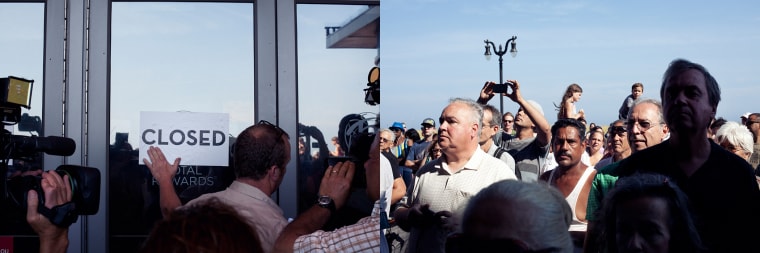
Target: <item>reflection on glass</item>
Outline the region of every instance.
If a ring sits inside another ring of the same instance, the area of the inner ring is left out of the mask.
[[[325,48],[326,33],[336,30],[364,12],[369,7],[358,5],[323,5],[301,4],[297,6],[298,76],[298,120],[299,124],[298,175],[298,208],[301,213],[314,204],[322,177],[329,162],[344,159],[352,159],[349,148],[356,133],[365,133],[369,131],[368,126],[373,123],[379,112],[379,106],[373,106],[366,102],[364,89],[367,88],[369,73],[375,65],[375,60],[378,53],[377,48]],[[340,210],[339,219],[332,219],[324,228],[328,230],[353,223],[360,218],[370,215],[372,204],[361,185],[365,183],[362,164],[357,164],[354,186],[348,205]]]
[[[224,113],[229,115],[229,136],[236,136],[244,129],[254,123],[253,28],[253,4],[220,3],[143,3],[115,2],[112,6],[110,140],[108,178],[109,190],[108,206],[109,212],[110,252],[136,252],[155,222],[161,218],[158,199],[158,186],[145,165],[139,165],[138,155],[140,132],[140,112],[146,111],[165,112],[199,112]],[[205,193],[223,190],[230,184],[234,177],[230,167],[200,166],[181,164],[173,181],[182,204]]]

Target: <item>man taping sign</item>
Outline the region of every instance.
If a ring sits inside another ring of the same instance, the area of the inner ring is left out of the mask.
[[[228,166],[229,160],[229,115],[224,113],[167,112],[141,112],[140,119],[140,131],[139,163],[143,165],[143,158],[147,158],[147,151],[150,146],[160,147],[167,159],[171,161],[178,157],[182,157],[182,165],[211,166]]]

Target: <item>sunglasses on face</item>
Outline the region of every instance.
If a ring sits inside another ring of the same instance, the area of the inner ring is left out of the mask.
[[[609,131],[611,134],[615,134],[622,137],[623,136],[628,132],[624,126],[612,126]]]
[[[638,125],[639,130],[643,132],[648,130],[652,128],[655,124],[644,120],[640,121],[629,120],[627,123],[627,127],[631,129],[634,129],[634,126]]]

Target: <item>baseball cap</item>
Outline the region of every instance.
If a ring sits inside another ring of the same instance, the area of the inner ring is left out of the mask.
[[[532,107],[540,112],[543,117],[544,113],[544,112],[541,106],[536,101],[532,100],[527,100],[527,101]]]
[[[421,125],[430,125],[434,127],[436,126],[435,120],[431,118],[427,118],[422,121]]]
[[[742,118],[746,118],[744,119],[748,118],[751,113],[749,112],[744,113],[741,117]]]
[[[403,123],[399,122],[395,122],[388,128],[392,130],[395,128],[403,130],[404,128],[404,127]]]

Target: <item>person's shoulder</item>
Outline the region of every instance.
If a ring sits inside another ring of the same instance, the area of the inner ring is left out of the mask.
[[[601,166],[596,166],[597,171],[598,169],[598,174],[615,174],[617,171],[619,167],[621,161],[616,162],[612,162],[611,160],[612,158],[610,157],[606,158],[608,163]]]
[[[618,162],[618,167],[615,171],[618,176],[628,175],[640,170],[652,172],[664,173],[673,169],[676,168],[673,151],[666,141],[632,154],[628,157]]]
[[[441,167],[443,157],[436,159],[429,162],[420,167],[417,172],[417,175],[422,175],[426,173],[435,172]]]
[[[719,163],[724,166],[720,167],[732,168],[736,168],[742,170],[742,171],[747,170],[751,171],[753,175],[755,169],[744,159],[736,155],[715,143],[710,141],[711,145],[711,152],[709,158],[714,163]]]
[[[600,170],[607,165],[611,164],[613,159],[612,156],[607,156],[609,157],[605,157],[598,161],[596,165],[594,166],[599,170]]]
[[[226,189],[221,191],[210,193],[206,193],[201,195],[194,199],[189,200],[185,205],[179,207],[181,208],[185,206],[189,206],[194,205],[208,201],[211,199],[216,199],[219,201],[229,205],[228,200],[226,197],[226,194],[229,190],[229,188]]]
[[[539,181],[548,182],[551,175],[556,168],[553,168],[546,171],[539,176]]]
[[[514,158],[509,154],[507,150],[501,147],[497,146],[496,149],[496,151],[494,153],[494,157],[495,157],[502,160],[514,160]]]
[[[667,140],[665,141],[632,154],[627,158],[621,160],[622,164],[620,165],[626,165],[629,163],[638,163],[642,162],[647,163],[655,163],[662,162],[661,158],[664,157],[672,156],[671,148],[668,145]]]
[[[493,163],[496,161],[502,162],[501,161],[498,157],[495,157],[496,153],[498,147],[494,148],[492,148],[494,151],[493,155],[488,152],[484,151],[479,147],[478,147],[473,154],[468,163],[473,162],[479,162],[478,167],[483,167],[483,164]]]
[[[390,152],[386,152],[384,151],[380,153],[387,158],[391,163],[398,163],[398,159],[395,155]]]

